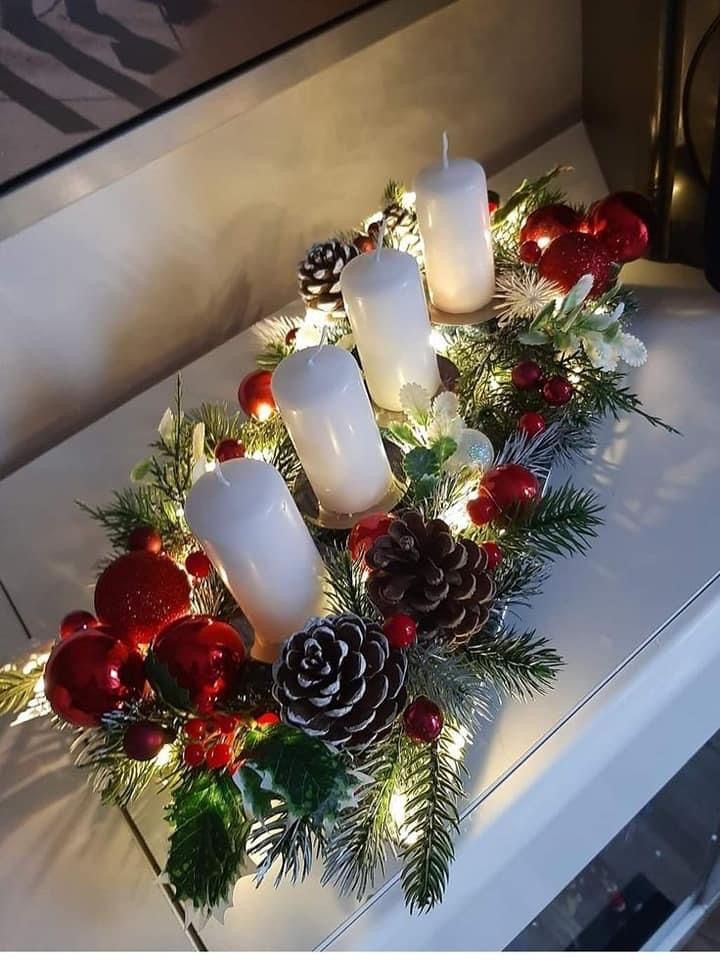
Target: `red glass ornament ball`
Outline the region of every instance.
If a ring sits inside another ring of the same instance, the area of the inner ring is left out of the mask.
[[[222,769],[228,766],[233,758],[232,750],[230,746],[223,742],[215,744],[208,749],[206,757],[206,763],[209,769]]]
[[[201,741],[205,739],[207,735],[207,728],[206,721],[200,718],[192,718],[184,724],[184,731],[189,740],[194,741]]]
[[[607,290],[613,281],[615,271],[612,263],[601,241],[595,236],[584,233],[570,233],[557,238],[543,253],[538,264],[538,273],[566,294],[586,274],[591,274],[595,280],[590,295],[597,297]]]
[[[501,513],[493,501],[488,496],[481,496],[471,500],[467,503],[467,512],[472,522],[478,526],[482,526],[495,521]]]
[[[348,539],[348,549],[353,560],[358,561],[374,543],[379,536],[386,534],[394,518],[390,515],[385,513],[373,513],[361,519],[352,527]]]
[[[497,543],[492,541],[487,541],[482,544],[487,560],[487,569],[491,571],[497,568],[502,562],[503,558],[503,554],[501,549]]]
[[[530,214],[520,232],[520,242],[535,241],[541,249],[547,248],[560,236],[579,231],[582,223],[582,216],[567,204],[550,204],[536,210]]]
[[[188,613],[190,606],[190,586],[185,572],[166,555],[157,555],[144,551],[136,551],[119,556],[103,571],[96,585],[94,601],[96,611],[102,622],[109,625],[122,637],[133,643],[149,643],[162,627]]]
[[[532,390],[538,388],[542,380],[542,371],[539,365],[533,360],[528,359],[518,363],[512,368],[511,377],[514,386],[520,390]]]
[[[546,426],[546,421],[542,415],[533,411],[527,411],[518,418],[517,424],[518,430],[523,432],[532,437],[544,430]]]
[[[256,723],[261,726],[273,726],[278,724],[281,722],[278,714],[270,710],[259,715],[256,719]]]
[[[648,249],[650,236],[648,222],[638,211],[646,209],[648,202],[641,195],[625,192],[612,194],[593,205],[589,213],[588,221],[590,230],[600,241],[611,259],[620,263],[628,262],[644,256]]]
[[[162,539],[158,531],[151,526],[138,526],[129,534],[127,546],[129,551],[147,551],[158,555],[163,549]]]
[[[516,507],[528,505],[536,499],[540,493],[539,483],[533,474],[524,466],[517,464],[504,464],[499,466],[491,468],[482,478],[479,492],[481,497],[485,496],[491,500],[499,511],[504,513]]]
[[[215,459],[220,462],[225,462],[229,460],[241,458],[245,455],[245,447],[240,441],[230,438],[220,440],[215,449]]]
[[[417,625],[416,621],[406,614],[398,613],[386,619],[383,624],[383,631],[388,639],[391,648],[400,650],[406,649],[414,644],[417,638]]]
[[[236,689],[245,657],[245,647],[239,633],[229,624],[206,616],[194,615],[175,621],[164,628],[152,642],[150,650],[152,668],[149,672],[151,682],[161,696],[174,707],[192,709],[200,713],[211,712],[218,701],[229,695]],[[169,673],[170,683],[164,681]]]
[[[44,671],[45,694],[54,712],[69,723],[85,727],[98,726],[103,715],[141,697],[144,689],[145,679],[142,656],[135,648],[104,629],[87,628],[59,641],[52,650]]]
[[[421,696],[412,702],[405,710],[403,716],[403,723],[406,734],[412,741],[429,743],[438,739],[442,731],[444,718],[441,708],[428,698]]]
[[[572,398],[574,391],[572,384],[564,377],[558,375],[549,378],[543,385],[543,396],[546,402],[552,406],[562,406],[568,403]]]
[[[238,388],[238,402],[243,411],[249,416],[261,421],[267,420],[273,413],[276,407],[271,388],[272,372],[267,370],[257,370],[245,377]]]
[[[375,242],[370,236],[362,235],[358,235],[353,240],[353,244],[361,254],[372,252],[375,248]]]
[[[520,244],[518,251],[519,259],[524,263],[533,265],[537,264],[542,254],[541,248],[535,240],[526,240]]]
[[[196,578],[200,579],[204,579],[210,574],[212,567],[210,560],[203,550],[192,551],[185,559],[185,568],[187,573]]]
[[[197,767],[203,764],[206,756],[205,749],[200,743],[190,743],[185,746],[183,753],[183,758],[186,766],[193,768]]]
[[[85,610],[74,610],[66,615],[61,621],[59,629],[59,636],[61,640],[66,639],[81,630],[94,629],[101,626],[100,622],[93,613]]]
[[[127,728],[123,740],[124,753],[131,759],[139,761],[147,761],[156,757],[165,744],[171,741],[171,736],[168,730],[156,723],[148,721],[142,721],[133,724]]]

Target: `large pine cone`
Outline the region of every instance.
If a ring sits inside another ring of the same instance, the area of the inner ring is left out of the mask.
[[[387,533],[377,538],[364,556],[370,571],[367,582],[368,595],[379,611],[386,616],[401,611],[416,620],[421,639],[430,640],[440,639],[461,642],[476,633],[487,621],[495,585],[487,571],[487,555],[482,547],[467,538],[454,539],[445,521],[436,518],[426,522],[417,511],[409,510],[404,512],[391,523]]]
[[[359,253],[354,245],[338,240],[330,240],[312,246],[307,252],[304,259],[298,266],[298,278],[300,294],[308,307],[320,310],[335,319],[342,319],[346,315],[340,288],[340,275],[345,265]]]
[[[405,705],[406,658],[402,652],[390,648],[387,638],[378,624],[349,613],[312,619],[286,642],[280,657],[273,665],[273,694],[280,707],[283,722],[296,726],[334,746],[352,749],[364,748],[384,736]]]
[[[413,207],[407,207],[399,202],[392,202],[383,211],[386,229],[387,245],[411,254],[421,262],[423,258],[423,250],[416,211]]]

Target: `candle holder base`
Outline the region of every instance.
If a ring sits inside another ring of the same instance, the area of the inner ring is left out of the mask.
[[[496,317],[498,310],[493,301],[476,310],[471,312],[454,314],[445,312],[430,303],[429,309],[431,323],[441,326],[445,325],[454,326],[474,325],[488,322]]]

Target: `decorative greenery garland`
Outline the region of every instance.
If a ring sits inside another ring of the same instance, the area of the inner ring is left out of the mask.
[[[539,593],[554,557],[585,551],[601,520],[597,496],[570,483],[549,487],[551,468],[587,456],[595,428],[606,417],[635,412],[669,431],[670,427],[645,412],[616,369],[620,358],[635,365],[645,359],[644,346],[623,327],[635,304],[617,282],[593,296],[593,276],[583,277],[564,295],[518,255],[520,229],[532,212],[561,201],[556,170],[523,185],[492,216],[499,293],[497,317],[484,325],[437,328],[443,352],[458,369],[457,385],[433,400],[411,384],[404,391],[406,418],[383,429],[403,452],[408,490],[393,516],[345,534],[309,525],[327,566],[327,617],[287,644],[273,679],[264,665],[247,661],[234,684],[212,700],[212,710],[198,705],[153,648],[142,666],[154,692],[124,696],[75,737],[73,755],[105,802],[128,805],[153,784],[169,793],[167,818],[172,828],[166,873],[178,896],[208,915],[230,901],[235,880],[244,873],[302,881],[318,856],[324,860],[323,881],[362,898],[382,875],[389,853],[400,857],[405,900],[411,910],[427,910],[441,900],[449,873],[465,783],[464,750],[494,710],[496,696],[526,699],[550,687],[563,663],[545,639],[514,627],[513,611]],[[165,412],[151,456],[132,471],[133,486],[116,494],[108,507],[82,509],[103,526],[117,555],[135,538],[147,553],[161,549],[189,572],[191,611],[233,621],[242,613],[188,530],[181,513],[194,476],[224,443],[274,464],[291,487],[301,468],[279,415],[250,420],[215,403],[184,412],[179,379],[174,410]],[[298,719],[290,650],[320,632],[323,657],[345,638],[385,665],[398,662],[402,673],[390,722],[361,749],[333,748],[322,735],[312,736]],[[346,346],[349,329],[335,292],[312,279],[322,261],[309,255],[300,273],[301,289],[313,310],[305,321],[281,319],[264,323],[258,367],[269,370],[296,347],[318,341],[330,317],[329,338]],[[472,582],[472,599],[459,601],[451,611],[467,628],[462,634],[429,593],[421,598],[419,615],[388,625],[386,603],[398,570],[412,578],[425,550],[441,567],[452,548],[452,563],[442,574],[448,583]],[[20,713],[23,719],[51,712],[41,683],[47,656],[35,656],[23,667],[9,667],[0,673],[0,711]],[[388,243],[422,257],[411,195],[391,183],[383,199]],[[373,217],[356,238],[330,242],[330,254],[346,258],[373,244]],[[91,614],[74,613],[64,620],[63,637],[98,627]],[[524,483],[490,487],[488,477],[509,466]],[[496,451],[489,474],[489,449],[480,429]]]

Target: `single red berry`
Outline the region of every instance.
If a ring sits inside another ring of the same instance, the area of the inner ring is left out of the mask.
[[[189,767],[197,767],[204,763],[205,759],[205,749],[200,743],[190,743],[185,746],[183,753],[183,757],[185,764]]]
[[[209,559],[202,549],[190,553],[187,557],[185,563],[185,567],[188,574],[199,579],[203,579],[207,577],[211,570],[211,564]]]
[[[542,252],[541,248],[535,240],[527,240],[520,244],[518,252],[519,259],[525,263],[530,264],[537,264],[541,256]]]
[[[441,708],[426,697],[420,696],[407,707],[403,715],[403,724],[407,735],[412,741],[429,743],[438,739],[442,731],[444,720]]]
[[[374,513],[360,519],[351,529],[348,540],[348,549],[353,560],[358,561],[374,543],[379,536],[386,534],[394,518],[390,515],[385,513]]]
[[[498,567],[502,562],[503,558],[503,554],[501,549],[497,543],[492,541],[481,543],[487,557],[487,568],[492,571]]]
[[[409,616],[403,613],[398,613],[386,619],[383,624],[383,631],[388,639],[390,646],[395,649],[400,650],[410,647],[417,640],[417,625],[415,620]]]
[[[219,732],[224,735],[229,735],[234,733],[238,727],[240,722],[238,717],[230,715],[217,715],[213,718],[217,726]]]
[[[280,719],[279,715],[271,711],[260,714],[256,719],[256,724],[263,726],[271,726],[280,723]]]
[[[361,254],[372,252],[375,248],[375,244],[371,236],[359,235],[353,239],[353,244]]]
[[[467,507],[468,514],[472,522],[478,526],[482,526],[496,520],[500,512],[492,500],[486,496],[481,496],[468,502]]]
[[[544,417],[539,413],[532,411],[527,411],[520,416],[517,421],[518,430],[526,433],[531,437],[541,432],[545,429],[546,423]]]
[[[287,332],[285,336],[284,341],[287,346],[293,345],[296,339],[298,331],[298,327],[293,327]]]
[[[74,610],[66,615],[60,623],[59,634],[60,639],[63,640],[77,632],[82,630],[95,629],[101,626],[100,622],[93,613],[83,610]]]
[[[525,391],[538,388],[542,379],[542,371],[540,367],[534,360],[528,359],[518,363],[512,368],[511,377],[513,384],[517,389]]]
[[[198,718],[192,718],[184,723],[184,731],[189,740],[194,741],[200,741],[204,740],[207,734],[207,725],[205,720]]]
[[[574,389],[571,383],[565,378],[561,376],[553,376],[546,381],[543,386],[543,396],[546,402],[552,406],[562,406],[568,403],[573,395]]]
[[[221,742],[215,744],[208,749],[206,761],[207,765],[210,769],[218,769],[225,768],[232,761],[233,756],[231,748],[227,743]]]
[[[245,446],[239,441],[231,438],[227,438],[220,441],[215,448],[215,459],[220,462],[224,462],[233,459],[242,458],[245,454]]]
[[[132,530],[128,538],[128,550],[133,551],[144,550],[158,555],[162,550],[162,540],[158,531],[151,526],[138,526]]]

